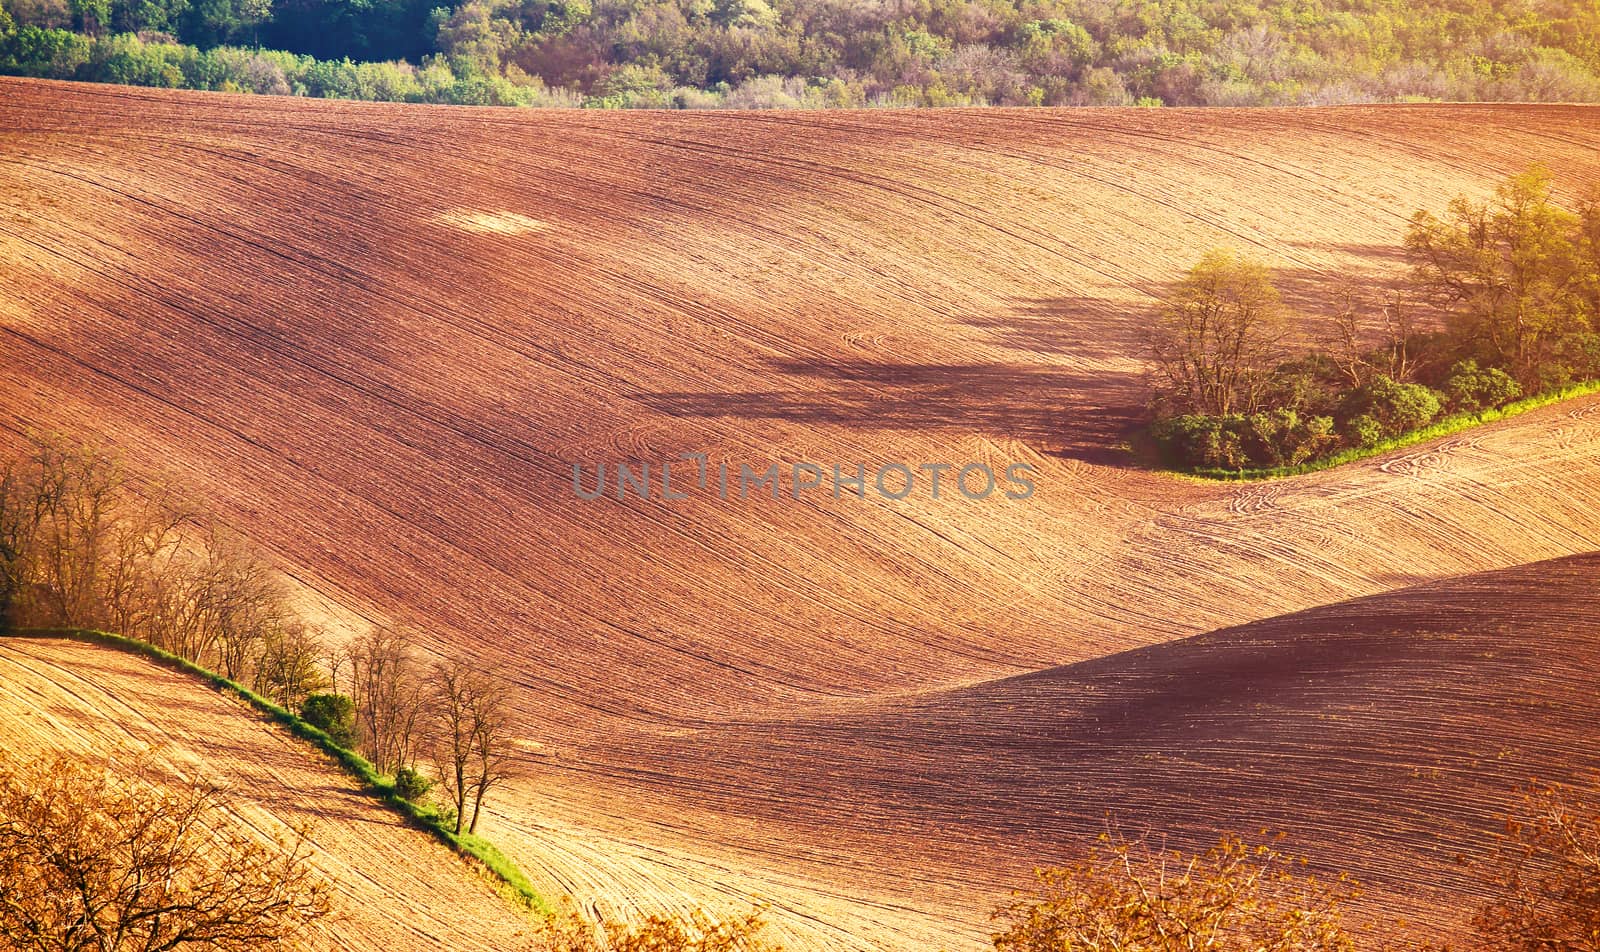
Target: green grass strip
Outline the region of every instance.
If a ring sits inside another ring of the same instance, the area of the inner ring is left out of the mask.
[[[407,800],[396,793],[393,781],[379,774],[374,766],[360,754],[336,743],[328,734],[292,712],[272,702],[240,684],[188,660],[146,642],[106,632],[81,629],[30,629],[10,632],[0,631],[0,636],[67,639],[104,646],[146,657],[165,667],[194,676],[222,692],[234,695],[332,758],[344,771],[361,782],[368,792],[407,819],[411,825],[428,832],[457,853],[475,860],[500,880],[508,897],[525,908],[548,918],[555,912],[516,865],[489,841],[474,835],[457,835],[432,807]]]
[[[1351,448],[1323,458],[1294,466],[1236,470],[1216,468],[1173,468],[1169,470],[1179,475],[1214,481],[1244,481],[1283,478],[1321,471],[1457,433],[1475,426],[1501,420],[1568,399],[1600,393],[1600,380],[1570,386],[1561,390],[1518,400],[1501,407],[1477,412],[1461,412],[1444,417],[1424,427],[1378,443],[1369,447]]]

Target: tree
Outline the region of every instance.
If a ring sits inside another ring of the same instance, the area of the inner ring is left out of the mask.
[[[1495,896],[1478,911],[1474,924],[1485,944],[1485,952],[1600,952],[1600,804],[1569,785],[1546,785],[1527,790],[1521,810],[1507,819],[1495,859],[1484,871]]]
[[[38,441],[28,462],[32,475],[35,512],[33,548],[36,602],[31,613],[34,624],[73,627],[106,627],[99,582],[113,531],[121,515],[119,508],[125,489],[126,477],[111,456],[93,447],[77,447],[61,441]]]
[[[1281,361],[1286,322],[1278,294],[1265,267],[1223,250],[1211,250],[1195,265],[1161,306],[1145,343],[1167,390],[1167,395],[1182,411],[1213,415],[1256,412],[1262,408],[1262,397],[1271,370]]]
[[[455,812],[455,833],[475,833],[483,801],[491,789],[508,777],[511,749],[507,695],[502,684],[481,671],[464,658],[437,664],[432,673],[429,705],[433,721],[433,759],[440,778],[440,784]]]
[[[1005,928],[993,936],[996,952],[1188,952],[1202,948],[1218,952],[1353,952],[1355,940],[1342,922],[1342,906],[1356,891],[1343,876],[1326,884],[1295,872],[1291,858],[1266,845],[1252,846],[1230,835],[1202,854],[1188,855],[1143,841],[1129,843],[1107,834],[1087,857],[1068,866],[1038,870],[1038,888],[995,914]]]
[[[1462,195],[1451,202],[1445,220],[1422,210],[1413,216],[1406,240],[1417,280],[1434,299],[1450,309],[1454,331],[1486,365],[1508,370],[1528,393],[1542,390],[1552,369],[1551,358],[1565,336],[1594,331],[1584,300],[1594,276],[1594,265],[1584,260],[1583,247],[1584,219],[1555,205],[1549,172],[1536,168],[1503,182],[1489,202],[1474,202]]]
[[[320,669],[319,660],[325,653],[321,637],[317,631],[299,620],[287,618],[264,629],[260,659],[257,664],[253,688],[259,693],[288,709],[293,709],[311,694],[328,686],[328,681]]]
[[[1321,342],[1330,360],[1345,384],[1352,388],[1364,387],[1378,373],[1403,383],[1411,381],[1419,366],[1415,311],[1398,291],[1376,308],[1354,282],[1343,282],[1335,288],[1333,298],[1334,310]]]
[[[10,761],[0,768],[0,945],[23,952],[154,952],[190,948],[230,952],[275,949],[330,912],[329,889],[309,865],[304,837],[268,848],[229,823],[217,788],[203,783],[158,782],[141,771],[122,776],[105,767],[88,767],[58,756],[26,765]]]
[[[95,36],[100,34],[110,17],[110,0],[68,0],[68,6],[73,16],[75,28],[80,32]]]
[[[424,685],[408,637],[398,630],[378,627],[353,643],[350,652],[356,717],[362,751],[382,773],[392,773],[401,768],[412,766],[416,757],[426,698]]]
[[[0,470],[0,627],[10,627],[17,624],[25,607],[23,600],[28,587],[35,581],[35,548],[44,503],[38,485],[24,461],[9,461]]]

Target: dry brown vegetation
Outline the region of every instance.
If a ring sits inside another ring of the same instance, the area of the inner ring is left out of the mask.
[[[1296,860],[1267,844],[1252,844],[1230,835],[1206,851],[1191,855],[1145,840],[1130,842],[1107,833],[1087,857],[1069,866],[1041,869],[1035,894],[1024,896],[996,915],[1005,927],[993,937],[996,952],[1194,952],[1353,952],[1358,944],[1342,920],[1342,907],[1356,890],[1341,878],[1325,884],[1296,870]]]
[[[540,939],[549,952],[782,952],[782,947],[769,943],[762,935],[765,925],[760,907],[744,914],[717,918],[696,907],[684,916],[652,914],[634,922],[607,920],[598,926],[582,913],[570,909],[553,917],[541,932]]]
[[[1543,161],[1564,201],[1600,181],[1600,123],[1578,106],[1434,106],[1287,111],[664,115],[520,114],[220,98],[0,80],[0,313],[4,426],[93,433],[124,450],[138,471],[181,470],[221,521],[259,545],[354,628],[412,631],[422,654],[467,653],[514,682],[520,776],[489,799],[478,824],[550,893],[589,897],[616,916],[766,897],[772,940],[794,949],[982,948],[989,911],[1035,864],[1069,861],[1114,808],[1124,822],[1170,831],[1174,848],[1204,850],[1221,830],[1288,829],[1291,851],[1361,879],[1373,904],[1461,935],[1484,888],[1453,857],[1482,851],[1516,784],[1596,766],[1594,550],[1600,549],[1600,421],[1589,398],[1313,477],[1248,485],[1194,484],[1135,469],[1120,447],[1143,406],[1140,316],[1204,248],[1231,244],[1273,266],[1286,304],[1326,301],[1331,283],[1354,275],[1375,291],[1400,274],[1405,218]],[[1024,502],[573,499],[569,466],[702,452],[719,461],[1023,460],[1037,466],[1039,493]],[[412,878],[389,852],[383,874]]]
[[[238,541],[227,539],[192,510],[173,503],[172,487],[135,487],[119,463],[100,450],[53,439],[35,440],[22,458],[0,465],[0,625],[21,629],[99,629],[140,640],[248,686],[289,711],[296,712],[323,689],[338,686],[341,670],[349,670],[349,695],[323,695],[351,712],[349,725],[311,722],[366,755],[379,772],[406,784],[401,796],[422,802],[430,784],[417,773],[419,759],[430,759],[458,834],[475,831],[485,796],[509,777],[512,745],[505,684],[474,662],[459,657],[426,666],[405,632],[378,627],[344,645],[333,647],[291,606],[282,576]]]
[[[58,755],[23,764],[0,762],[0,939],[16,952],[150,952],[194,948],[233,952],[290,948],[311,923],[330,915],[329,887],[310,867],[304,837],[263,846],[226,819],[219,789],[206,782],[153,781],[125,764],[86,765]]]
[[[1500,847],[1492,859],[1480,861],[1479,868],[1486,876],[1490,896],[1473,920],[1485,952],[1593,952],[1600,949],[1600,799],[1600,776],[1581,786],[1541,784],[1527,790],[1523,804],[1507,819]]]

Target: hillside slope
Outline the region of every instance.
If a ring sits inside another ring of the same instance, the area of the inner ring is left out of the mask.
[[[1600,652],[1600,553],[1451,579],[996,681],[849,707],[838,705],[745,723],[723,724],[628,746],[614,758],[712,809],[766,810],[774,822],[836,828],[871,837],[884,852],[989,889],[997,904],[1010,880],[998,871],[1066,858],[1083,839],[1113,825],[1132,835],[1153,830],[1188,848],[1203,849],[1222,831],[1281,831],[1324,872],[1349,872],[1366,884],[1370,909],[1450,928],[1461,925],[1462,897],[1481,888],[1459,858],[1481,856],[1529,781],[1587,781],[1600,766],[1600,701],[1592,670]],[[842,821],[831,805],[852,803],[852,815]],[[701,766],[695,774],[673,771],[687,761]]]
[[[1394,278],[1405,216],[1542,161],[1566,196],[1600,179],[1600,110],[1561,106],[1424,106],[1252,111],[975,111],[676,115],[435,109],[200,95],[0,80],[0,425],[101,433],[146,468],[174,468],[311,590],[369,622],[417,625],[428,643],[474,651],[518,682],[529,745],[524,774],[487,829],[550,887],[664,904],[770,895],[798,946],[972,944],[982,902],[972,888],[1018,874],[1028,862],[997,850],[942,872],[919,865],[943,834],[909,793],[886,818],[864,793],[832,796],[786,782],[763,751],[672,742],[802,713],[815,719],[1080,661],[1407,585],[1600,549],[1600,400],[1575,401],[1370,463],[1270,485],[1204,485],[1131,469],[1119,447],[1142,399],[1136,332],[1152,297],[1209,246],[1230,243],[1275,265],[1291,302],[1312,309],[1334,277]],[[673,460],[688,452],[734,464],[1031,463],[1037,491],[1029,500],[767,498],[577,499],[572,464]]]
[[[223,785],[231,814],[266,843],[308,825],[314,865],[334,887],[335,915],[317,927],[319,947],[358,950],[510,950],[530,943],[531,924],[495,891],[494,886],[426,834],[410,828],[319,753],[241,704],[205,687],[195,678],[159,667],[151,661],[105,648],[67,640],[0,639],[0,759],[37,757],[57,751],[97,758],[147,755],[153,767]]]

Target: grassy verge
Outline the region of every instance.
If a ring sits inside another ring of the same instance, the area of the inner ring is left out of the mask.
[[[1508,418],[1567,399],[1600,393],[1600,381],[1590,381],[1538,396],[1520,399],[1502,407],[1478,412],[1452,414],[1421,428],[1368,447],[1347,449],[1333,455],[1299,465],[1270,468],[1235,470],[1209,468],[1173,469],[1176,473],[1206,480],[1241,481],[1281,478],[1320,471],[1383,454],[1462,431],[1475,426]]]
[[[75,629],[34,629],[12,632],[0,632],[0,636],[72,639],[141,655],[165,667],[194,676],[226,694],[233,694],[333,759],[347,773],[360,781],[369,793],[406,818],[410,824],[429,833],[461,855],[482,865],[499,883],[502,892],[519,905],[543,916],[553,915],[554,909],[533,887],[521,870],[489,841],[473,835],[457,836],[432,807],[407,800],[396,793],[392,780],[379,774],[372,764],[361,755],[336,743],[329,735],[292,712],[264,698],[240,684],[174,654],[141,641],[106,632]]]

